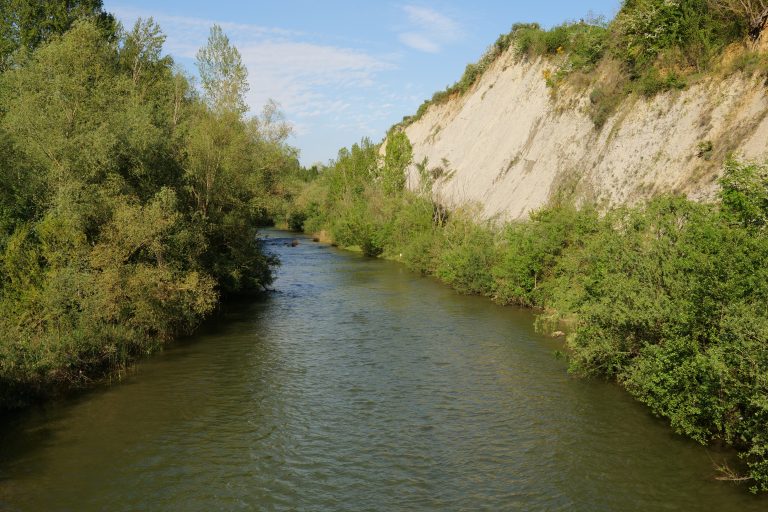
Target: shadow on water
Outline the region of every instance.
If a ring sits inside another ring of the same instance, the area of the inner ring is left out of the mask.
[[[197,345],[226,328],[250,323],[255,309],[264,308],[279,290],[267,290],[260,294],[244,298],[232,299],[223,304],[197,328],[195,334],[180,336],[150,358],[136,361],[128,368],[100,382],[96,382],[85,388],[72,390],[66,394],[41,403],[36,403],[24,409],[0,412],[0,483],[14,479],[7,471],[8,466],[14,466],[16,461],[25,460],[24,473],[32,475],[44,468],[44,460],[35,457],[35,452],[45,451],[59,442],[61,432],[66,430],[65,425],[80,408],[95,398],[102,397],[112,392],[126,393],[130,387],[140,384],[142,368],[145,364],[181,365],[194,354]]]

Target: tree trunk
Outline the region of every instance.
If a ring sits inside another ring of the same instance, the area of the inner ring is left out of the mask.
[[[756,16],[751,20],[749,34],[752,40],[755,41],[759,39],[768,21],[768,8],[765,8],[760,15]]]

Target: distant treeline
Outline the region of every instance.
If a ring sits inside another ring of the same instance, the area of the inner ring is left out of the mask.
[[[501,223],[483,220],[471,205],[449,211],[440,202],[434,184],[450,178],[450,169],[417,162],[410,187],[404,186],[413,151],[404,133],[391,132],[383,156],[369,139],[339,152],[338,158],[297,198],[291,218],[293,228],[325,233],[336,243],[361,250],[364,254],[395,259],[417,272],[435,276],[461,292],[488,296],[498,303],[537,307],[540,312],[538,324],[548,332],[561,329],[567,332],[566,355],[574,374],[614,379],[656,414],[667,418],[675,430],[702,443],[718,441],[734,446],[742,455],[745,467],[732,469],[746,473],[754,491],[768,491],[768,229],[768,165],[727,162],[719,202],[706,205],[675,196],[660,197],[643,206],[619,208],[601,214],[594,208],[559,204],[537,211],[526,221]]]
[[[214,25],[207,45],[197,55],[203,95],[197,93],[190,78],[162,51],[165,36],[151,18],[125,30],[96,0],[51,0],[46,2],[9,0],[0,3],[0,322],[0,408],[14,407],[63,388],[78,386],[123,367],[135,356],[152,352],[177,333],[188,332],[215,308],[220,297],[258,292],[271,282],[274,259],[264,254],[256,237],[256,226],[280,207],[288,177],[299,175],[297,152],[285,143],[290,130],[274,104],[269,104],[261,115],[247,118],[244,96],[248,86],[240,55],[220,29]]]

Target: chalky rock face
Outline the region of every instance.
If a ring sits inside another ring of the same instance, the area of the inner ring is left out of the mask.
[[[425,156],[434,175],[440,176],[433,188],[439,200],[452,208],[465,203],[479,203],[483,216],[510,220],[524,218],[531,212],[557,199],[594,202],[604,207],[636,203],[662,193],[680,193],[697,200],[708,200],[715,195],[723,161],[729,153],[747,159],[768,159],[768,96],[764,77],[734,74],[726,78],[714,75],[680,91],[665,92],[649,99],[629,96],[599,130],[588,115],[591,88],[565,85],[554,91],[546,85],[545,75],[555,69],[552,62],[542,59],[526,61],[509,50],[497,60],[465,95],[429,108],[423,116],[405,129],[414,149],[414,162],[422,162]],[[407,182],[412,189],[418,186],[418,173],[412,165]]]

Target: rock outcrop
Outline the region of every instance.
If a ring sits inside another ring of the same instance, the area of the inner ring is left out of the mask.
[[[704,79],[682,91],[665,92],[650,99],[629,96],[599,130],[588,115],[590,89],[562,87],[554,95],[543,77],[553,64],[543,59],[525,62],[510,51],[499,57],[467,94],[430,107],[422,117],[404,129],[413,146],[415,163],[427,158],[429,167],[442,176],[435,185],[435,193],[448,207],[470,202],[480,204],[486,217],[520,218],[558,198],[595,202],[606,207],[645,200],[656,194],[668,192],[680,193],[703,201],[714,196],[723,161],[731,153],[747,159],[768,158],[768,96],[765,78],[741,73]],[[409,185],[415,187],[419,179],[414,167],[409,174]]]

